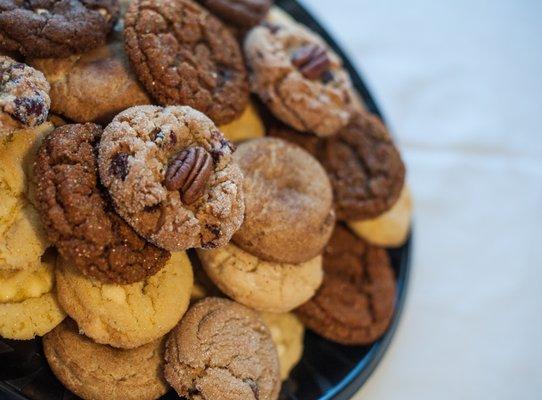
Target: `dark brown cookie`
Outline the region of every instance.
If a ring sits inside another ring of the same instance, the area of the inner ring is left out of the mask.
[[[84,52],[103,44],[108,34],[117,20],[119,12],[118,0],[1,0],[0,5],[0,50],[17,51],[26,56],[37,57],[64,57],[70,54]]]
[[[270,130],[270,135],[284,139],[299,145],[312,154],[322,163],[328,174],[333,187],[335,206],[338,219],[343,220],[360,220],[373,218],[378,216],[392,207],[398,199],[405,181],[405,168],[398,150],[386,128],[377,117],[368,113],[355,113],[347,126],[341,130],[334,136],[326,138],[319,138],[313,135],[300,133],[285,127],[274,128]]]
[[[99,183],[96,155],[96,146],[99,142],[101,134],[99,126],[92,124],[83,125],[67,125],[57,128],[47,136],[39,150],[34,167],[37,186],[36,191],[37,205],[48,236],[52,243],[56,245],[61,255],[84,274],[98,279],[104,282],[124,284],[136,282],[156,273],[163,267],[169,258],[169,253],[146,242],[141,238],[114,212]]]
[[[243,28],[249,28],[258,24],[266,15],[272,3],[272,0],[199,0],[199,2],[216,15],[226,21],[236,26]]]
[[[177,104],[188,105],[206,114],[217,124],[224,124],[230,122],[242,113],[248,103],[248,88],[247,75],[239,44],[225,26],[216,18],[198,4],[190,0],[134,0],[129,7],[125,17],[125,48],[131,62],[140,80],[155,99],[164,106]]]
[[[324,253],[324,268],[325,272],[323,284],[312,299],[297,309],[296,313],[304,324],[310,329],[330,340],[347,345],[363,345],[372,343],[385,332],[392,318],[395,300],[395,281],[389,258],[385,249],[372,246],[357,237],[343,226],[338,224]]]

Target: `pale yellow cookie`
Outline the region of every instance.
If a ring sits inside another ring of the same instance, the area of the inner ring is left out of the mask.
[[[193,282],[192,266],[185,252],[174,253],[164,268],[154,275],[141,282],[128,285],[105,284],[96,280],[85,277],[59,257],[56,273],[57,291],[60,303],[70,317],[76,321],[82,333],[99,343],[121,348],[134,348],[150,342],[166,334],[177,324],[188,308]]]
[[[300,361],[303,351],[304,326],[294,314],[290,313],[283,313],[279,314],[262,312],[260,315],[264,322],[268,327],[271,333],[272,338],[277,348],[279,359],[281,380],[286,380],[294,366]]]
[[[38,214],[33,205],[33,188],[31,175],[33,161],[38,148],[43,138],[54,129],[53,123],[47,122],[35,128],[16,131],[0,141],[0,270],[15,270],[26,269],[39,266],[40,259],[49,245]]]
[[[248,105],[240,117],[225,125],[218,127],[228,140],[235,142],[238,142],[265,136],[265,127],[256,107],[251,101]]]
[[[37,336],[41,336],[52,330],[65,318],[65,314],[60,307],[53,292],[50,292],[36,298],[31,298],[18,303],[6,303],[0,304],[0,336],[8,339],[23,340],[28,340]]]
[[[349,227],[360,237],[375,245],[386,247],[399,247],[405,243],[409,231],[413,206],[410,192],[407,186],[405,185],[396,204],[389,210],[383,214],[373,219],[360,221],[352,221],[348,222]]]
[[[48,256],[47,254],[44,259],[36,269],[32,268],[21,270],[8,271],[6,270],[0,270],[0,303],[12,303],[21,302],[27,299],[39,297],[51,291],[53,286],[54,272],[54,267],[55,259],[53,255]]]
[[[238,302],[256,310],[279,313],[291,311],[311,298],[319,287],[323,278],[322,257],[318,256],[304,263],[296,264],[265,262],[230,243],[224,247],[212,250],[198,250],[198,254],[209,277],[223,292]]]

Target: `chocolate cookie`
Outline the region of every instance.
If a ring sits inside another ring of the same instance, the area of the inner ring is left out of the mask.
[[[240,144],[233,157],[243,172],[244,176],[243,190],[245,195],[245,221],[232,240],[245,251],[266,261],[296,264],[308,261],[321,254],[332,232],[335,220],[335,214],[332,208],[332,188],[324,170],[315,158],[305,151],[283,140],[272,138],[261,138]]]
[[[165,363],[165,378],[179,395],[191,400],[211,399],[216,400],[277,400],[280,387],[279,366],[277,352],[268,329],[264,323],[255,312],[241,305],[225,299],[213,298],[206,298],[192,307],[177,326],[171,333],[166,346]]]
[[[44,123],[47,118],[50,106],[50,100],[49,96],[50,86],[42,73],[31,67],[25,64],[17,62],[8,56],[0,56],[0,138],[7,132],[17,129],[21,129],[27,127],[33,127]]]
[[[303,26],[288,18],[275,19],[271,18],[250,31],[245,39],[244,48],[247,62],[249,66],[251,90],[257,94],[277,118],[298,130],[313,132],[320,136],[329,136],[334,134],[349,122],[352,85],[348,73],[344,70],[340,59],[321,38]]]
[[[229,23],[242,28],[250,28],[258,24],[266,15],[272,3],[272,0],[198,0],[202,4],[213,13]]]
[[[99,165],[102,181],[109,191],[120,215],[144,237],[159,246],[172,251],[180,251],[194,247],[214,248],[226,245],[243,220],[244,204],[242,185],[243,177],[239,168],[232,160],[233,148],[209,118],[192,108],[184,106],[159,107],[155,106],[138,106],[126,110],[118,115],[104,130],[99,149]]]
[[[296,313],[304,324],[310,329],[330,340],[347,345],[363,345],[372,343],[384,333],[392,318],[395,300],[395,281],[389,258],[385,249],[372,246],[358,238],[345,227],[338,224],[324,253],[324,281],[317,293],[311,300],[297,309]]]
[[[389,133],[386,128],[378,118],[368,113],[354,113],[348,125],[339,131],[335,136],[328,138],[318,138],[312,135],[303,134],[284,127],[275,128],[270,130],[270,135],[284,139],[299,145],[312,154],[320,161],[328,173],[334,192],[335,209],[339,220],[362,220],[376,217],[388,210],[396,203],[404,186],[405,176],[405,167]]]
[[[0,4],[0,50],[17,51],[28,57],[63,57],[75,53],[84,52],[105,43],[106,36],[112,28],[118,17],[119,11],[119,5],[117,0],[3,0]]]
[[[48,237],[65,259],[84,274],[109,283],[130,283],[140,281],[157,272],[163,267],[169,258],[168,253],[144,241],[115,213],[98,181],[98,174],[95,148],[100,139],[101,129],[92,123],[83,125],[66,125],[56,129],[46,137],[38,153],[34,167],[37,184],[36,196],[37,203]]]
[[[177,104],[188,105],[206,114],[217,124],[223,124],[231,121],[242,113],[248,101],[248,89],[246,71],[240,48],[236,40],[223,24],[206,10],[191,0],[134,0],[129,7],[125,19],[125,45],[126,51],[139,78],[155,99],[163,105]]]

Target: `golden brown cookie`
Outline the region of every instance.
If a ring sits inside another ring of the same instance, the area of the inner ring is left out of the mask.
[[[219,127],[220,130],[228,140],[235,142],[239,142],[265,136],[265,127],[257,109],[253,102],[249,102],[248,106],[246,107],[241,116],[228,124]]]
[[[332,192],[330,183],[324,170],[317,160],[300,148],[277,138],[262,138],[242,143],[233,155],[244,175],[243,189],[245,196],[245,221],[233,238],[234,243],[249,253],[257,256],[263,260],[295,264],[305,262],[312,259],[321,253],[329,238],[333,229],[335,216],[332,206]]]
[[[318,256],[306,262],[298,264],[279,263],[263,261],[232,244],[230,244],[222,248],[213,250],[198,250],[198,255],[207,274],[216,285],[226,294],[238,302],[256,310],[279,313],[288,312],[309,300],[315,293],[323,280],[322,257]]]
[[[134,349],[123,350],[96,343],[79,333],[76,323],[72,319],[67,319],[44,337],[43,342],[44,352],[50,367],[57,378],[72,392],[83,399],[94,400],[154,400],[165,394],[168,387],[163,377],[163,356],[165,339],[158,339],[150,343]]]
[[[74,268],[59,258],[56,272],[57,290],[59,301],[69,316],[76,321],[81,332],[99,343],[121,348],[134,348],[153,341],[162,336],[174,327],[188,308],[193,281],[191,265],[185,253],[173,253],[171,258],[163,269],[144,281],[128,285],[118,285],[106,284],[85,277]]]
[[[165,377],[178,394],[190,400],[212,399],[217,400],[277,400],[280,387],[279,366],[276,350],[269,331],[257,313],[239,304],[226,299],[207,298],[193,305],[178,326],[171,333],[167,343],[165,359]]]

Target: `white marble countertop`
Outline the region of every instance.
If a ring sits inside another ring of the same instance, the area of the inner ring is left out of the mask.
[[[542,2],[537,0],[455,1],[431,1],[303,0],[343,45],[364,75],[398,140],[409,168],[409,179],[416,201],[415,232],[415,252],[411,284],[404,315],[392,344],[382,363],[355,399],[455,399],[541,399],[542,392]]]

